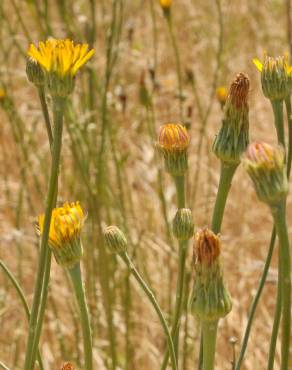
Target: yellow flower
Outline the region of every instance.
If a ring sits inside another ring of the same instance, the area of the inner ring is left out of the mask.
[[[0,102],[2,99],[3,101],[6,96],[6,93],[4,89],[0,87]]]
[[[55,208],[52,213],[49,235],[49,241],[50,245],[54,248],[61,248],[64,244],[68,243],[72,240],[80,237],[81,230],[83,226],[86,216],[78,201],[75,203],[65,203],[63,207]],[[40,234],[44,233],[43,232],[44,224],[44,220],[45,216],[43,214],[39,216],[38,223]]]
[[[45,71],[50,73],[53,72],[62,77],[68,75],[75,76],[76,72],[94,55],[94,49],[88,50],[88,44],[78,44],[74,45],[74,42],[68,39],[62,40],[50,39],[44,42],[39,42],[38,47],[33,44],[31,44],[28,51],[28,55],[39,63],[43,67]]]
[[[222,105],[224,105],[227,99],[228,94],[227,90],[225,86],[219,86],[216,90],[216,95],[218,102]]]
[[[161,7],[164,9],[168,9],[170,8],[172,4],[172,0],[159,0],[160,2]]]
[[[161,126],[159,133],[158,140],[158,144],[161,149],[172,152],[181,151],[185,151],[188,147],[190,142],[190,138],[188,133],[186,129],[183,125],[179,124],[169,123]]]

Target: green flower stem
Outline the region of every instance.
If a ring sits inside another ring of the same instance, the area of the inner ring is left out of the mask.
[[[281,354],[281,370],[288,370],[290,334],[291,332],[291,275],[290,248],[286,220],[286,200],[284,200],[277,206],[272,208],[272,212],[281,250],[279,254],[280,263],[279,274],[281,292],[282,308],[282,331]]]
[[[50,119],[46,102],[44,87],[39,87],[38,90],[39,99],[40,101],[43,114],[45,122],[48,138],[51,149],[52,148],[53,142],[53,137],[52,130],[51,126]]]
[[[29,307],[23,292],[20,286],[12,273],[4,263],[3,261],[0,261],[0,266],[3,270],[5,274],[8,278],[12,284],[16,291],[20,299],[25,311],[27,317],[29,322],[30,316],[30,314]],[[40,351],[38,350],[37,356],[40,369],[42,370],[44,369]]]
[[[272,106],[274,114],[275,126],[277,133],[278,141],[280,145],[281,143],[285,149],[285,135],[284,128],[283,109],[283,101],[277,100],[273,100],[275,101],[271,101]]]
[[[85,360],[85,370],[93,370],[92,357],[92,343],[90,323],[88,310],[84,291],[81,274],[80,263],[78,263],[72,268],[68,269],[69,274],[72,281],[75,293],[76,299],[78,304],[83,335],[84,354]]]
[[[176,187],[177,200],[177,204],[178,208],[184,208],[185,206],[185,177],[183,176],[174,176],[174,179]]]
[[[56,199],[56,192],[58,181],[59,166],[60,162],[62,138],[63,120],[64,99],[55,97],[53,101],[54,117],[54,137],[52,158],[51,169],[46,206],[44,225],[41,241],[39,261],[36,281],[30,319],[29,332],[25,359],[24,370],[31,370],[34,366],[35,353],[38,346],[38,341],[35,342],[36,333],[41,329],[44,313],[44,309],[41,316],[39,316],[40,308],[41,306],[46,304],[46,295],[42,295],[42,292],[47,289],[43,285],[44,279],[45,271],[50,262],[50,252],[48,252],[48,243],[51,218],[52,211],[55,205]],[[40,329],[37,330],[37,325],[40,325]]]
[[[177,370],[177,362],[174,350],[173,340],[167,325],[166,321],[157,301],[154,295],[145,282],[133,264],[128,254],[125,252],[119,254],[120,256],[126,264],[137,281],[149,299],[156,312],[158,316],[164,331],[165,335],[167,339],[168,347],[170,353],[172,368],[173,370]]]
[[[216,200],[213,213],[212,222],[212,230],[216,235],[220,232],[226,203],[229,192],[234,174],[239,164],[228,164],[221,161],[221,169],[219,185],[217,193]]]
[[[289,179],[291,169],[292,155],[292,115],[291,100],[290,96],[288,96],[285,101],[286,110],[287,114],[288,122],[288,147],[287,166],[287,175]]]
[[[218,321],[204,321],[202,322],[203,344],[203,370],[214,370],[215,359],[216,341],[217,333]]]
[[[173,340],[176,357],[178,359],[179,333],[179,326],[183,305],[184,294],[185,272],[185,264],[187,252],[188,241],[179,241],[179,268],[176,289],[176,297],[174,313],[172,323],[171,335]],[[176,185],[177,200],[178,208],[185,208],[185,176],[174,176],[175,185]],[[163,362],[160,370],[164,370],[166,369],[169,357],[169,351],[167,350],[164,356]]]

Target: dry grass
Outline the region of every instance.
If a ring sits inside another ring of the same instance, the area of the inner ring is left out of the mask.
[[[152,88],[148,70],[154,57],[153,28],[149,1],[132,0],[125,3],[124,18],[118,58],[111,81],[108,100],[110,121],[115,132],[118,157],[122,161],[121,170],[128,226],[133,242],[137,243],[136,260],[139,268],[149,281],[164,309],[168,309],[168,271],[171,270],[173,299],[175,295],[175,284],[177,268],[177,255],[175,247],[168,259],[169,248],[157,190],[157,168],[163,164],[155,162],[153,143],[148,136],[146,111],[139,101],[140,77],[145,72],[147,87]],[[21,120],[23,145],[28,148],[29,158],[25,161],[19,143],[15,143],[7,114],[1,108],[0,197],[0,257],[16,275],[30,303],[32,297],[37,261],[37,240],[33,225],[36,215],[42,211],[48,173],[49,151],[36,92],[26,79],[24,58],[14,43],[15,39],[25,52],[28,42],[12,4],[5,0],[0,6],[4,12],[0,21],[0,79],[6,86]],[[272,226],[272,220],[266,206],[257,201],[250,181],[241,167],[234,180],[224,219],[222,234],[225,275],[233,300],[233,310],[220,324],[218,344],[217,369],[231,369],[232,349],[228,339],[235,335],[239,344],[246,325],[248,309],[257,287],[266,255]],[[228,85],[238,72],[247,72],[251,81],[250,108],[251,138],[275,142],[272,111],[268,101],[262,96],[258,75],[251,61],[254,56],[262,56],[264,49],[273,54],[281,54],[289,48],[286,39],[286,15],[283,1],[236,1],[222,0],[224,30],[222,61],[218,84]],[[183,70],[192,69],[196,76],[198,93],[205,108],[208,103],[216,59],[218,32],[218,17],[213,0],[175,0],[173,15]],[[84,237],[84,246],[88,249],[84,262],[86,282],[95,285],[94,296],[89,296],[95,332],[94,353],[96,369],[107,369],[105,360],[108,347],[106,314],[102,301],[99,280],[92,282],[93,269],[98,279],[99,269],[91,260],[92,253],[98,257],[97,237],[92,237],[91,206],[89,198],[72,156],[72,143],[67,130],[64,139],[62,173],[60,187],[61,199],[79,199],[90,212]],[[78,356],[76,341],[81,349],[80,333],[73,320],[74,304],[63,270],[53,262],[48,306],[41,344],[46,369],[59,369],[63,360],[75,361]],[[209,120],[201,157],[196,156],[199,139],[200,120],[192,89],[184,78],[185,108],[193,107],[190,132],[191,138],[189,179],[192,185],[198,159],[201,163],[197,202],[191,205],[197,227],[209,225],[219,178],[219,163],[210,150],[213,138],[219,128],[222,114],[218,102],[214,103]],[[133,299],[131,340],[133,351],[129,370],[160,369],[164,344],[160,326],[150,307],[137,286],[133,284]],[[18,298],[4,276],[0,273],[0,358],[14,369],[22,369],[28,326]],[[84,73],[72,98],[78,124],[85,125],[95,138],[100,132],[100,86],[102,86],[105,61],[105,35],[111,19],[111,8],[107,1],[96,1],[96,53],[92,66],[97,78],[93,106],[95,110],[92,116],[85,101],[89,74]],[[154,0],[157,35],[157,80],[159,87],[154,94],[155,125],[179,120],[174,61],[165,23],[158,5]],[[258,309],[243,369],[248,370],[265,370],[275,302],[277,271],[274,263]],[[114,324],[119,345],[119,360],[123,364],[125,323],[123,298],[125,270],[119,263],[110,264],[117,294],[114,305]],[[115,168],[109,145],[106,158],[108,162],[106,207],[102,211],[104,224],[112,222],[123,226]],[[72,20],[80,32],[81,37],[72,24],[74,38],[78,40],[85,35],[90,19],[90,12],[87,0],[78,0],[70,4],[66,0],[67,14],[75,13]],[[194,369],[198,351],[198,330],[196,320],[190,315],[187,363],[185,369]],[[32,18],[27,1],[14,0],[32,40],[37,41],[40,37],[36,22]],[[167,201],[169,220],[173,217],[175,210],[175,189],[169,176],[163,173],[163,190]],[[66,28],[58,13],[56,2],[51,1],[50,20],[55,36],[66,37]],[[122,113],[118,90],[123,88],[127,97],[127,109]],[[36,190],[33,175],[40,181],[41,193]],[[279,369],[279,348],[277,348],[277,365],[274,369]],[[291,218],[291,196],[287,212]],[[191,272],[191,255],[186,266]],[[23,168],[25,168],[27,184],[23,181]],[[132,28],[134,37],[129,41],[129,33]],[[16,123],[15,111],[11,120]],[[30,199],[34,209],[29,206]]]

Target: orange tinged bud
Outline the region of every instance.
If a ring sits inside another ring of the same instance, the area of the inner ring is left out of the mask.
[[[175,151],[185,151],[188,147],[190,142],[190,138],[188,133],[185,127],[180,124],[169,123],[171,124],[166,124],[161,127],[159,132],[158,143],[159,147],[163,150],[170,151],[170,152]]]

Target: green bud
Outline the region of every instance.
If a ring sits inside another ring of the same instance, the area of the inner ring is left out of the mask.
[[[30,57],[30,58],[27,59],[26,69],[26,73],[29,81],[33,83],[34,85],[38,87],[43,86],[45,82],[45,78],[44,73],[41,67],[38,62],[34,59]]]
[[[270,206],[277,205],[282,200],[286,198],[288,191],[288,183],[285,165],[285,154],[282,147],[273,147],[265,143],[256,142],[249,145],[248,149],[243,159],[243,163],[245,168],[252,180],[258,197],[262,201],[270,205]]]
[[[105,242],[107,246],[113,254],[114,253],[119,253],[126,252],[127,246],[127,240],[124,234],[118,227],[114,226],[110,226],[106,228],[104,232]]]
[[[177,211],[173,221],[173,233],[175,237],[179,240],[187,240],[191,238],[192,238],[194,231],[194,224],[193,222],[191,210],[186,208],[182,208],[178,210]]]
[[[221,128],[213,143],[213,151],[217,157],[227,164],[239,164],[241,156],[245,151],[249,142],[249,123],[247,99],[249,90],[249,79],[245,74],[239,73],[231,85],[226,103],[224,107],[224,116]]]
[[[232,310],[232,303],[229,293],[224,284],[222,272],[219,259],[221,246],[219,237],[214,234],[211,230],[205,229],[197,232],[194,248],[194,259],[195,279],[190,303],[192,312],[198,316],[201,321],[215,321],[227,315]]]

